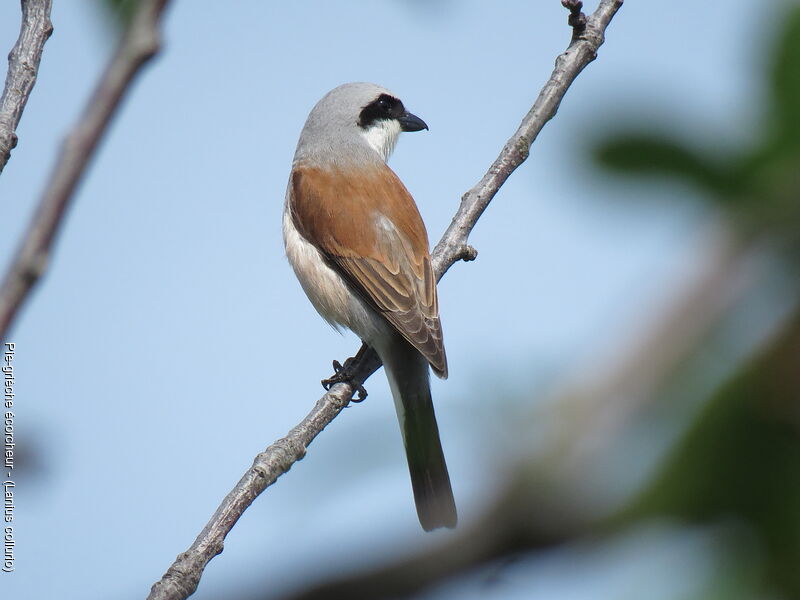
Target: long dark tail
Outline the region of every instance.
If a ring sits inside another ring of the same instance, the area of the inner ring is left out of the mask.
[[[442,527],[454,528],[457,522],[457,513],[448,472],[441,444],[430,391],[428,364],[422,355],[404,340],[398,339],[382,357],[394,398],[405,447],[418,516],[422,527],[427,531]]]

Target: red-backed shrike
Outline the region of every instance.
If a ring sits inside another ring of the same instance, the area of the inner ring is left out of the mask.
[[[396,174],[385,164],[401,132],[428,129],[423,120],[405,110],[403,103],[390,91],[370,83],[350,83],[339,86],[323,97],[312,110],[302,130],[293,162],[283,218],[283,231],[287,256],[307,296],[321,316],[336,328],[348,327],[377,352],[384,365],[394,400],[404,441],[418,515],[424,530],[456,526],[457,515],[431,398],[428,364],[439,377],[447,378],[447,365],[438,310],[436,283],[432,269],[426,230],[415,202]]]

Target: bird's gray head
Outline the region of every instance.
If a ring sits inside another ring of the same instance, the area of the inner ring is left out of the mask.
[[[389,90],[371,83],[347,83],[331,90],[313,108],[302,131],[295,159],[314,159],[318,161],[343,163],[373,158],[375,152],[385,162],[393,150],[399,135],[402,131],[418,131],[428,128],[423,120],[407,111],[401,101]]]

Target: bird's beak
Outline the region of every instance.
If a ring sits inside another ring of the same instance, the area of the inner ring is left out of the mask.
[[[422,119],[411,113],[406,111],[404,114],[397,119],[401,126],[402,131],[407,132],[415,132],[423,129],[427,130],[429,129],[426,123]]]

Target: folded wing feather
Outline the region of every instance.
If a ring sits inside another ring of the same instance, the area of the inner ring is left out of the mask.
[[[316,247],[354,288],[407,340],[424,355],[439,377],[447,377],[447,365],[438,310],[438,301],[425,228],[413,199],[395,173],[385,165],[376,166],[365,173],[362,168],[356,173],[328,170],[297,164],[293,168],[289,200],[295,225],[300,233]]]

